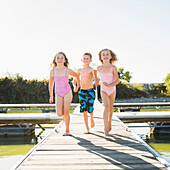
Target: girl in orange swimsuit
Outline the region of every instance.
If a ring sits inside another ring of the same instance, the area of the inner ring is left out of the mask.
[[[70,75],[76,78],[78,87],[77,85],[74,90],[75,92],[78,90],[79,82],[79,77],[77,73],[76,73],[72,70],[68,68],[68,60],[66,56],[63,52],[60,52],[56,54],[53,60],[52,66],[53,68],[50,73],[49,87],[50,99],[50,103],[54,102],[53,101],[53,86],[55,82],[55,93],[56,109],[57,115],[61,117],[62,115],[65,122],[66,130],[66,132],[62,135],[65,136],[69,136],[70,134],[69,130],[70,118],[69,112],[72,99],[72,91],[68,81],[68,76]]]
[[[111,123],[113,111],[113,107],[116,95],[116,86],[119,82],[118,74],[117,71],[116,66],[112,65],[114,62],[118,60],[116,54],[112,51],[108,49],[104,49],[99,52],[99,60],[100,60],[102,64],[100,67],[99,65],[97,69],[100,73],[101,87],[101,94],[102,100],[104,104],[104,111],[103,115],[104,123],[104,130],[105,136],[110,136],[109,131],[111,131]]]

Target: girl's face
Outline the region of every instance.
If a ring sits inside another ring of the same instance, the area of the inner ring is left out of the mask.
[[[61,54],[57,54],[56,59],[56,63],[60,65],[64,65],[65,59],[65,57]]]
[[[91,60],[89,55],[84,55],[82,60],[80,60],[84,63],[82,64],[88,64],[93,60]]]
[[[111,61],[110,60],[112,57],[110,53],[111,52],[107,50],[103,50],[105,51],[102,51],[101,56],[101,61],[102,59],[103,63],[107,63]]]

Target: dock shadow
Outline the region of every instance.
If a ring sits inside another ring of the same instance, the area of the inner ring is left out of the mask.
[[[72,137],[79,141],[78,144],[79,145],[82,147],[86,148],[86,151],[95,155],[96,155],[112,164],[112,165],[116,165],[118,168],[129,169],[134,169],[134,165],[136,164],[140,164],[142,165],[146,164],[150,164],[146,161],[133,155],[123,152],[121,152],[115,149],[110,149],[106,148],[103,146],[99,146],[94,144],[89,140],[76,136],[72,135]],[[110,138],[107,138],[94,133],[91,133],[91,135],[97,136],[105,139],[112,142],[112,141],[116,142],[116,141]],[[158,168],[154,165],[152,163],[149,168],[159,169],[161,168]],[[151,158],[149,159],[157,160],[153,157],[146,156],[146,158]],[[118,138],[115,140],[123,140]],[[137,162],[139,163],[134,163]]]

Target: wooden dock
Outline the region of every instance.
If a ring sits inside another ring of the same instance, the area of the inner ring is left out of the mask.
[[[102,116],[103,110],[103,106],[99,102],[95,101],[94,119],[96,126],[91,130],[91,134],[83,134],[85,128],[82,114],[79,113],[79,108],[77,107],[74,112],[71,116],[71,123],[70,128],[72,136],[61,136],[64,132],[64,126],[63,122],[58,125],[56,129],[52,130],[50,134],[48,135],[27,154],[13,169],[22,170],[41,170],[72,169],[155,169],[168,169],[169,164],[156,152],[152,149],[144,142],[132,132],[115,116],[113,116],[112,125],[111,137],[105,137],[103,133],[103,120]]]
[[[119,118],[119,119],[125,123],[135,123],[152,122],[168,122],[169,124],[170,120],[170,111],[161,111],[157,112],[118,112],[114,114]]]
[[[27,123],[38,124],[56,124],[56,122],[60,122],[58,121],[62,119],[62,118],[57,116],[57,114],[53,113],[49,114],[51,113],[42,113],[44,114],[40,113],[41,114],[33,113],[29,113],[23,114],[25,113],[19,114],[15,113],[13,114],[0,114],[0,124],[23,124]]]
[[[30,109],[35,108],[46,109],[55,108],[56,105],[54,104],[0,104],[0,111],[11,109]],[[114,106],[116,108],[134,107],[142,108],[143,107],[170,107],[170,102],[146,102],[148,103],[144,102],[146,103],[115,103]],[[78,103],[71,103],[71,107],[77,107],[78,105]]]

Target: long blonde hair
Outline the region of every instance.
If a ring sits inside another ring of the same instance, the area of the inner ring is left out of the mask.
[[[112,64],[118,60],[117,56],[112,50],[106,49],[102,49],[99,53],[99,59],[103,64],[103,60],[101,58],[101,53],[104,51],[109,51],[112,57],[110,60],[111,65]]]
[[[58,53],[54,56],[53,62],[51,63],[51,67],[54,68],[57,66],[56,59],[56,58],[58,54],[62,54],[63,55],[65,59],[64,66],[68,67],[69,63],[67,58],[65,54],[66,53],[60,52]]]

